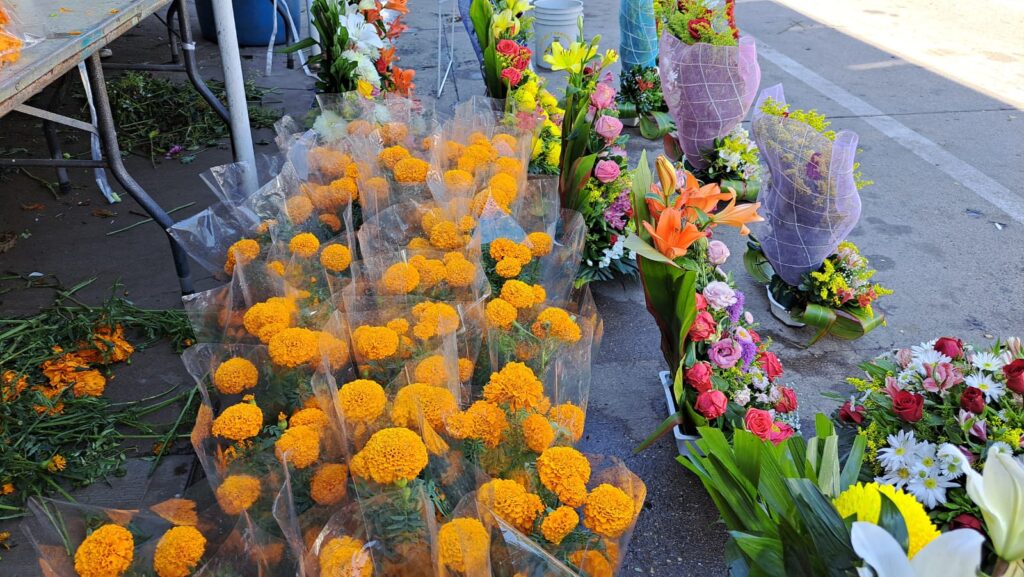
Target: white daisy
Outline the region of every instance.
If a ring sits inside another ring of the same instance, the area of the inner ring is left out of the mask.
[[[878,459],[886,471],[903,467],[908,467],[916,462],[918,458],[918,444],[912,431],[901,431],[893,435],[888,435],[888,446],[883,448],[878,451]]]
[[[929,509],[935,508],[937,506],[946,502],[946,489],[950,487],[956,487],[958,484],[938,474],[929,474],[922,476],[916,476],[908,483],[907,487],[909,492]]]
[[[1001,358],[991,353],[985,352],[978,352],[973,359],[972,364],[979,369],[991,372],[995,372],[1001,370],[1004,364]]]
[[[896,381],[902,385],[910,384],[918,380],[919,374],[912,364],[911,366],[897,374]]]
[[[965,456],[956,446],[949,443],[945,443],[939,447],[937,453],[938,461],[944,476],[954,479],[958,478],[964,474],[964,468],[970,466]]]
[[[986,456],[986,459],[991,457],[996,454],[1000,453],[1011,456],[1013,455],[1013,451],[1009,444],[1002,441],[996,441],[989,446]]]
[[[979,388],[984,394],[987,402],[992,402],[998,400],[1005,392],[1005,384],[994,381],[991,376],[981,373],[976,373],[965,376],[965,384],[970,387]]]
[[[918,459],[916,463],[917,467],[925,470],[931,473],[937,468],[938,462],[936,455],[937,448],[934,444],[923,440],[918,446],[917,455],[918,455]]]
[[[933,349],[926,350],[913,350],[913,355],[910,367],[922,375],[926,374],[925,365],[933,366],[939,363],[947,363],[952,361],[951,358]]]
[[[877,477],[875,481],[882,484],[892,485],[897,488],[904,488],[908,483],[913,475],[910,469],[904,466],[905,467],[899,467],[887,472],[881,477]]]

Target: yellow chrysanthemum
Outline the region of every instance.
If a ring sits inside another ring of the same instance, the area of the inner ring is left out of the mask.
[[[406,428],[385,428],[374,433],[363,448],[351,460],[351,472],[355,476],[382,484],[390,484],[400,481],[408,481],[416,478],[428,463],[427,450],[420,436]]]
[[[573,508],[565,506],[560,506],[546,516],[541,525],[541,532],[545,539],[553,544],[557,545],[577,527],[579,522],[579,517],[577,513]]]
[[[407,149],[400,145],[395,145],[383,149],[378,155],[378,161],[389,170],[393,170],[395,166],[400,160],[411,157],[411,155]]]
[[[619,488],[609,484],[602,484],[597,487],[587,496],[584,511],[584,524],[591,530],[600,535],[611,538],[617,538],[631,526],[635,515],[634,503],[631,497]]]
[[[249,402],[242,402],[228,407],[214,420],[211,431],[214,436],[225,438],[234,441],[243,441],[258,435],[263,423],[263,414],[259,407]]]
[[[579,326],[566,310],[556,307],[547,307],[538,316],[531,328],[532,333],[539,338],[555,338],[571,344],[577,342],[581,337],[581,331]]]
[[[307,426],[317,432],[321,436],[328,426],[329,420],[327,414],[322,410],[316,407],[310,407],[297,410],[288,420],[288,427]]]
[[[382,291],[391,294],[406,294],[416,289],[420,281],[420,276],[416,268],[407,263],[401,262],[392,265],[386,269],[380,280]]]
[[[310,426],[299,426],[289,427],[275,443],[275,455],[280,460],[286,460],[297,469],[304,469],[316,462],[320,454],[320,440],[318,432]]]
[[[438,552],[440,564],[454,571],[469,575],[477,575],[488,570],[489,560],[490,534],[480,521],[474,518],[460,517],[453,519],[442,525],[438,533]]]
[[[543,385],[529,366],[518,362],[512,362],[505,365],[499,372],[493,373],[483,391],[483,398],[499,405],[507,405],[511,411],[536,409],[539,405],[544,396]]]
[[[488,325],[492,327],[504,330],[509,330],[517,318],[517,308],[500,298],[496,298],[489,301],[485,308],[485,314]]]
[[[285,210],[288,217],[294,224],[301,224],[308,220],[312,214],[314,209],[312,202],[306,196],[300,195],[289,197],[285,204]]]
[[[490,510],[499,517],[526,534],[532,533],[534,523],[538,515],[544,512],[544,506],[538,495],[527,492],[525,488],[516,481],[503,479],[495,479],[482,485],[477,493],[477,500],[478,504]]]
[[[316,236],[310,233],[299,233],[292,238],[289,243],[289,249],[291,253],[302,258],[308,258],[313,256],[319,251],[320,243]]]
[[[226,395],[237,394],[252,388],[257,384],[259,377],[259,372],[253,363],[244,358],[235,357],[225,361],[218,366],[213,376],[213,383],[219,392]]]
[[[342,272],[348,269],[352,261],[352,255],[349,248],[341,244],[330,244],[321,251],[320,258],[320,263],[326,270],[336,273]]]
[[[421,419],[425,420],[433,429],[441,429],[444,425],[444,421],[458,410],[458,405],[453,395],[447,388],[435,386],[423,383],[413,383],[401,388],[395,396],[390,415],[393,423],[398,426],[419,429]]]
[[[368,549],[365,550],[363,541],[346,536],[329,539],[321,549],[319,555],[320,575],[324,577],[373,577],[373,564]]]
[[[179,498],[172,498],[150,506],[150,510],[154,513],[175,526],[194,526],[198,524],[198,515],[196,509],[196,504],[194,500]]]
[[[578,507],[584,504],[587,498],[586,484],[590,481],[591,468],[587,458],[581,453],[572,447],[550,447],[537,458],[536,466],[539,478],[542,484],[556,495],[562,503],[572,507]]]
[[[281,330],[270,339],[268,346],[268,354],[274,364],[284,367],[293,368],[318,360],[320,355],[319,345],[320,341],[318,333],[302,327],[292,327]]]
[[[368,423],[374,421],[383,413],[387,400],[383,387],[374,381],[365,379],[358,379],[342,386],[337,395],[340,406],[346,420],[352,423]]]
[[[235,266],[238,264],[248,264],[260,256],[260,247],[257,241],[250,239],[242,239],[232,244],[228,249],[224,269],[227,274],[232,274]]]
[[[331,463],[323,465],[317,469],[310,482],[310,495],[314,502],[322,506],[334,505],[342,501],[347,493],[347,479],[348,469],[344,464]]]
[[[207,540],[194,526],[181,526],[169,529],[160,539],[154,552],[153,563],[153,569],[159,577],[189,577],[197,567],[205,551]]]
[[[555,436],[554,430],[547,418],[540,414],[535,413],[528,416],[522,423],[522,433],[527,446],[530,450],[537,453],[541,453],[553,444]]]
[[[74,567],[77,574],[81,577],[118,577],[128,570],[134,558],[134,539],[130,531],[118,525],[108,524],[100,527],[87,536],[79,546],[75,553],[74,560]]]
[[[394,167],[393,173],[396,181],[403,184],[420,184],[425,182],[429,168],[429,163],[420,159],[410,157],[398,161]]]
[[[458,313],[451,305],[440,302],[430,302],[428,303],[421,303],[414,308],[413,313],[417,320],[413,328],[413,334],[422,341],[437,336],[443,337],[454,332],[459,329],[460,319]]]
[[[501,408],[494,404],[486,401],[475,401],[466,411],[451,415],[446,422],[446,429],[449,435],[456,439],[474,439],[483,442],[486,447],[491,448],[497,447],[509,426],[505,413]]]
[[[548,255],[552,251],[553,245],[553,240],[546,232],[534,232],[527,235],[527,240],[532,256],[537,257],[542,257]]]
[[[535,294],[532,286],[521,281],[513,279],[505,281],[501,289],[500,294],[501,299],[507,302],[517,309],[523,309],[532,307],[535,303]]]
[[[248,475],[229,475],[216,489],[215,496],[223,512],[229,515],[237,515],[251,507],[260,498],[261,486],[259,479]]]
[[[449,379],[449,375],[446,369],[446,359],[441,355],[431,355],[421,360],[416,366],[413,374],[416,382],[424,383],[436,387],[447,386]]]
[[[548,417],[559,427],[567,431],[570,436],[573,443],[578,442],[582,437],[584,431],[585,421],[585,413],[583,409],[571,403],[565,403],[552,407],[548,413]]]
[[[397,352],[399,343],[399,335],[393,330],[387,327],[371,326],[365,325],[357,328],[352,334],[353,344],[359,360],[366,361],[382,360],[391,357]]]
[[[884,485],[876,483],[857,483],[839,495],[833,502],[840,516],[844,518],[855,516],[857,521],[878,524],[881,508],[881,495],[883,494],[893,502],[902,515],[908,531],[908,557],[913,557],[925,546],[941,534],[928,515],[922,504],[911,495],[890,485]]]

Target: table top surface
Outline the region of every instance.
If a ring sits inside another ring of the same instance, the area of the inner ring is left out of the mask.
[[[0,68],[0,117],[37,93],[89,56],[170,2],[170,0],[0,0],[14,16],[22,33],[34,36],[39,41],[22,50],[20,60]]]

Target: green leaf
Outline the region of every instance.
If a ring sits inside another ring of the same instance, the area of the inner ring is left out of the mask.
[[[755,281],[761,284],[769,284],[774,273],[774,271],[770,263],[761,251],[753,249],[748,244],[748,248],[744,255],[744,264],[747,271]]]
[[[582,204],[585,200],[581,193],[586,184],[592,176],[594,166],[597,161],[597,154],[591,154],[579,158],[574,161],[570,170],[571,180],[568,181],[567,195],[563,206],[573,210],[580,211]]]
[[[479,45],[482,50],[488,46],[490,35],[490,24],[493,13],[493,7],[490,0],[472,0],[470,7],[469,13]]]
[[[740,430],[736,430],[733,437],[734,451],[737,465],[747,479],[754,485],[758,485],[761,468],[761,447],[763,441],[748,431]]]
[[[274,53],[281,54],[285,54],[297,52],[317,45],[317,41],[310,37],[307,37],[297,42],[282,48],[276,49]]]
[[[827,496],[834,498],[839,495],[840,477],[838,451],[838,438],[835,434],[825,439],[825,443],[824,450],[818,471],[818,485],[821,491]]]
[[[782,577],[786,576],[782,555],[782,543],[778,538],[757,536],[737,531],[730,531],[729,533],[748,560],[751,566],[755,567],[769,575]]]
[[[856,435],[846,461],[843,467],[840,479],[840,491],[844,491],[856,482],[860,473],[865,452],[866,444],[866,437],[860,435]]]
[[[802,526],[802,531],[811,537],[818,557],[828,561],[828,575],[843,575],[852,565],[856,557],[850,544],[849,533],[845,523],[840,517],[829,499],[825,497],[811,481],[806,479],[787,479],[787,485],[793,497]]]
[[[879,518],[877,525],[889,532],[906,553],[909,551],[909,540],[908,529],[904,518],[902,514],[895,503],[891,498],[883,493],[880,493],[881,503]]]
[[[684,418],[682,413],[678,411],[667,418],[656,428],[654,432],[646,438],[633,451],[633,455],[641,452],[651,445],[655,441],[663,436],[675,426],[684,424]]]
[[[676,268],[680,268],[674,261],[661,253],[651,245],[644,241],[636,234],[630,233],[624,242],[624,248],[634,251],[646,260],[660,262]]]
[[[628,100],[622,100],[617,102],[618,119],[629,119],[636,118],[637,114],[637,109],[636,104]]]
[[[674,123],[671,117],[668,113],[659,111],[653,111],[649,115],[645,115],[640,118],[640,132],[643,137],[650,140],[656,140],[665,136],[675,129]]]
[[[645,199],[646,194],[651,188],[653,178],[645,150],[641,154],[636,168],[633,173],[630,193],[633,212],[633,217],[636,233],[643,242],[650,242],[650,237],[642,223],[648,222],[649,213]]]

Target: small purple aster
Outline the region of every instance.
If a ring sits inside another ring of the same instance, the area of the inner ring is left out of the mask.
[[[728,307],[726,309],[732,323],[737,323],[744,310],[745,300],[745,296],[743,292],[736,290],[735,293],[736,302]]]
[[[738,341],[741,346],[741,357],[743,361],[743,366],[742,371],[746,373],[750,368],[758,353],[758,345],[750,341]]]

